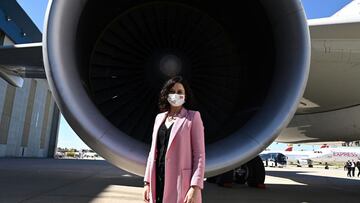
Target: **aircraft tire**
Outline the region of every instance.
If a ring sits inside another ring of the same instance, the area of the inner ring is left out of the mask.
[[[249,170],[246,164],[244,165],[239,168],[235,169],[234,178],[234,182],[238,184],[245,184],[247,180],[249,174]]]
[[[247,183],[249,187],[256,187],[260,184],[264,184],[265,178],[265,169],[262,161],[260,157],[258,156],[257,156],[246,164],[249,170],[248,178],[247,179]]]

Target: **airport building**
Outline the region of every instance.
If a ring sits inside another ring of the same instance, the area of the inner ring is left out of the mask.
[[[60,113],[58,109],[48,85],[46,79],[37,79],[25,78],[22,88],[15,87],[9,84],[0,77],[0,157],[53,157],[56,149],[59,120]],[[29,17],[15,0],[8,1],[0,1],[0,43],[3,45],[20,44],[24,43],[41,42],[42,34]]]

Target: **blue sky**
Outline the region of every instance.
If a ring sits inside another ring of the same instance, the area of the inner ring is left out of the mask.
[[[328,17],[332,15],[343,7],[352,0],[302,0],[303,5],[308,19],[311,19],[324,17]],[[38,28],[42,31],[43,29],[43,23],[48,0],[17,0],[18,2],[32,19]],[[75,133],[67,123],[65,119],[61,116],[59,132],[58,145],[60,147],[64,147],[81,149],[88,148]],[[309,145],[294,145],[295,150],[303,149],[308,150],[317,149],[318,145],[314,147]],[[287,145],[283,144],[273,143],[270,147],[271,149],[278,150],[285,149]]]
[[[320,18],[324,17],[328,17],[332,15],[349,3],[352,1],[350,0],[301,0],[305,9],[306,14],[308,19]]]

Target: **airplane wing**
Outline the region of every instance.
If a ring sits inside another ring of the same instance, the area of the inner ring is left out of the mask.
[[[311,49],[312,53],[310,73],[306,89],[302,103],[299,107],[296,114],[288,126],[276,140],[280,142],[297,143],[305,142],[344,141],[351,141],[360,139],[360,101],[360,93],[358,88],[360,87],[360,18],[331,17],[329,18],[317,19],[308,21],[310,29],[311,39]]]
[[[0,76],[10,84],[17,87],[22,87],[23,83],[23,78],[46,78],[45,72],[43,64],[42,51],[42,43],[31,43],[27,44],[11,45],[0,47],[0,59],[1,63],[0,68]]]

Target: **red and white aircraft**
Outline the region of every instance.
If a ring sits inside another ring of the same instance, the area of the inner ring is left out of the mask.
[[[314,151],[312,155],[308,158],[310,159],[314,162],[337,164],[341,163],[342,164],[349,160],[353,160],[355,161],[360,160],[360,147],[331,147],[324,145],[320,150],[316,151]]]

